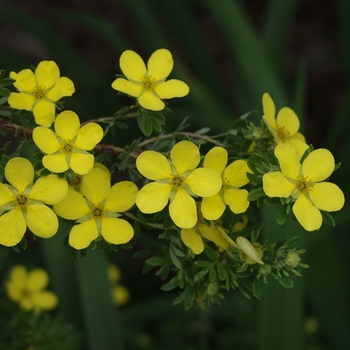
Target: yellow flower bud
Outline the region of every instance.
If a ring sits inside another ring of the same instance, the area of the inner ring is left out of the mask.
[[[294,252],[289,252],[291,253],[288,253],[285,259],[285,261],[286,265],[290,267],[290,268],[294,268],[298,265],[300,260],[301,260],[298,253]]]

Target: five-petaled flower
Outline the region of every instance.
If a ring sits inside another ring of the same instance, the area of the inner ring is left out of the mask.
[[[331,212],[340,210],[344,204],[344,195],[337,185],[324,181],[333,173],[335,166],[334,156],[327,149],[319,149],[312,151],[300,165],[300,155],[294,146],[288,143],[277,145],[275,149],[275,155],[278,159],[281,171],[275,171],[264,174],[263,179],[263,188],[267,196],[272,197],[288,198],[290,196],[295,200],[292,209],[295,216],[299,222],[307,231],[311,231],[319,229],[322,223],[322,215],[320,210]]]
[[[73,82],[68,77],[60,77],[60,72],[57,64],[53,61],[41,61],[34,72],[29,69],[25,69],[17,73],[11,71],[10,77],[16,80],[13,85],[20,91],[11,93],[8,99],[9,105],[13,108],[23,110],[32,111],[35,119],[36,124],[48,127],[54,122],[56,106],[55,103],[63,97],[72,95],[75,90]]]
[[[147,68],[141,57],[133,51],[129,50],[123,52],[120,58],[120,67],[127,80],[123,78],[117,78],[112,84],[112,88],[137,98],[138,103],[144,108],[150,110],[159,111],[164,109],[165,105],[162,99],[168,99],[185,96],[189,93],[189,89],[188,85],[181,81],[176,79],[165,81],[172,70],[174,65],[173,59],[171,53],[165,49],[159,49],[152,54],[147,63]]]
[[[94,165],[94,156],[87,151],[92,150],[103,137],[103,129],[96,123],[89,123],[80,128],[80,120],[76,113],[69,111],[64,111],[57,116],[54,126],[55,132],[48,128],[40,126],[33,129],[33,140],[42,152],[46,153],[42,160],[44,167],[53,172],[58,173],[64,172],[70,168],[76,173],[80,175],[84,175],[88,173]]]
[[[207,168],[197,168],[200,162],[200,155],[198,147],[192,142],[188,141],[181,141],[174,145],[170,153],[170,160],[161,153],[154,151],[145,151],[140,154],[136,161],[136,166],[139,172],[145,177],[154,181],[144,186],[139,192],[136,199],[136,204],[141,212],[150,214],[161,211],[167,204],[170,199],[169,211],[170,216],[176,225],[181,228],[193,228],[197,222],[197,210],[195,200],[191,197],[196,196],[206,197],[215,195],[221,189],[222,183],[221,177],[215,170]]]
[[[37,313],[54,309],[58,303],[58,298],[53,292],[45,290],[49,282],[49,276],[45,270],[38,268],[34,269],[29,272],[27,270],[23,265],[16,265],[11,269],[8,281],[5,284],[5,286],[9,299],[19,304],[21,308],[27,311],[33,310]]]
[[[276,108],[274,103],[272,99],[268,93],[264,93],[262,100],[263,108],[263,119],[265,123],[269,129],[274,138],[276,144],[285,143],[289,143],[295,146],[300,154],[302,156],[308,147],[307,143],[305,142],[305,138],[299,131],[300,123],[298,118],[294,111],[288,107],[284,107],[280,109],[275,119],[276,112]]]
[[[24,235],[27,227],[37,236],[44,238],[50,238],[58,231],[58,220],[55,214],[46,204],[52,205],[57,203],[65,197],[68,189],[68,183],[56,175],[51,175],[40,177],[33,185],[34,175],[34,168],[28,159],[17,157],[9,160],[5,167],[5,176],[9,184],[4,184],[0,183],[0,244],[7,246],[14,246],[20,242]]]
[[[83,176],[81,189],[83,194],[73,190],[68,190],[67,196],[59,203],[54,205],[54,209],[59,216],[69,220],[76,220],[77,224],[72,227],[69,236],[69,244],[74,248],[78,250],[87,248],[91,242],[101,237],[106,241],[112,244],[123,244],[129,242],[132,238],[134,234],[133,227],[126,220],[119,218],[120,213],[127,211],[135,204],[135,200],[138,190],[136,185],[129,181],[118,182],[111,187],[109,175],[103,170],[99,168],[92,168],[90,172]]]
[[[245,160],[236,160],[226,167],[228,159],[228,153],[223,147],[214,147],[206,154],[203,165],[204,168],[210,168],[215,170],[222,176],[222,188],[219,193],[215,194],[214,196],[203,198],[201,209],[204,217],[209,220],[215,220],[222,216],[227,204],[232,212],[236,214],[244,213],[247,209],[249,205],[249,201],[247,199],[248,191],[240,188],[249,182],[246,173],[251,172]]]

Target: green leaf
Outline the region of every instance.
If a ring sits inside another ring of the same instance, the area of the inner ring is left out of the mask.
[[[220,281],[222,281],[226,279],[227,275],[226,267],[219,261],[218,261],[216,265],[217,269],[218,277]]]
[[[176,255],[175,254],[173,250],[173,245],[170,245],[169,248],[170,257],[173,263],[177,268],[181,270],[182,269],[182,265],[180,261]]]
[[[276,220],[279,225],[280,225],[284,224],[287,220],[288,219],[288,215],[286,211],[286,207],[285,206],[281,206],[281,207],[278,211],[276,216]]]
[[[279,279],[278,280],[278,281],[283,287],[288,288],[293,288],[294,284],[291,278],[285,276]]]
[[[266,196],[266,195],[262,187],[260,187],[258,188],[253,190],[248,194],[247,199],[249,201],[255,201],[262,197]]]
[[[175,288],[179,285],[179,281],[176,275],[175,277],[173,277],[170,281],[165,284],[161,286],[161,290],[165,291],[169,291]]]
[[[160,266],[167,265],[169,262],[169,260],[165,258],[155,257],[151,257],[145,261],[146,263],[147,264],[151,266]]]
[[[263,283],[263,280],[264,279],[255,277],[253,281],[252,290],[253,294],[257,299],[261,299],[263,295],[262,287]]]
[[[205,276],[209,271],[209,269],[208,268],[204,268],[195,275],[193,281],[196,282],[197,282]]]
[[[335,226],[335,221],[333,217],[330,213],[325,211],[321,211],[323,217],[323,221],[324,223],[333,227]]]

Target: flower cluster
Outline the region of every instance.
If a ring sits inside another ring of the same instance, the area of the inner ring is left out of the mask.
[[[89,246],[117,251],[118,246],[130,249],[133,238],[142,246],[144,236],[159,233],[155,249],[147,247],[142,254],[148,267],[159,267],[158,273],[165,280],[172,272],[173,278],[163,286],[166,291],[178,287],[184,290],[175,302],[184,301],[186,307],[190,307],[195,299],[200,305],[220,300],[222,291],[238,288],[245,294],[251,292],[260,299],[261,285],[270,276],[290,286],[292,276],[300,276],[299,268],[307,267],[300,262],[300,256],[304,251],[296,247],[298,239],[292,238],[281,243],[259,243],[261,209],[264,202],[281,207],[277,221],[280,225],[289,218],[296,219],[307,232],[320,229],[324,216],[341,209],[344,205],[344,195],[340,188],[328,180],[337,166],[331,152],[325,149],[314,149],[300,132],[300,122],[295,112],[289,107],[283,107],[276,113],[275,103],[268,93],[263,94],[260,127],[242,117],[225,133],[212,136],[204,135],[209,131],[187,132],[183,122],[175,132],[167,134],[163,128],[167,120],[161,113],[166,107],[164,100],[186,96],[189,92],[188,84],[178,79],[167,79],[174,66],[172,54],[165,48],[153,52],[146,65],[138,54],[130,50],[123,52],[120,58],[120,66],[123,76],[118,76],[111,84],[112,88],[133,98],[133,103],[108,117],[82,122],[73,110],[60,111],[63,105],[60,98],[70,96],[76,91],[70,78],[61,77],[57,64],[52,61],[41,61],[35,70],[25,69],[17,73],[11,71],[9,80],[18,91],[9,93],[8,101],[11,117],[6,130],[19,130],[13,120],[23,120],[26,111],[31,112],[37,125],[33,128],[30,117],[24,132],[35,151],[30,154],[32,147],[24,152],[19,146],[13,154],[8,154],[7,147],[1,150],[0,171],[3,180],[0,184],[0,244],[8,247],[23,248],[27,229],[35,236],[49,238],[58,233],[65,234],[72,251],[83,250],[83,255]],[[44,310],[53,307],[57,302],[53,295],[43,290],[49,281],[43,270],[36,270],[28,273],[23,266],[15,266],[6,287],[10,298],[26,309]],[[128,129],[127,121],[135,117],[142,136],[121,149],[117,133],[118,128]],[[108,274],[115,285],[114,298],[118,303],[127,299],[127,292],[120,287],[118,271],[111,267]],[[59,221],[66,220],[69,226],[67,232],[59,228]],[[113,129],[113,137],[104,138]],[[102,144],[109,139],[114,144]]]

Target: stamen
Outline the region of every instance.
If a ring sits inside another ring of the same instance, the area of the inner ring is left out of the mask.
[[[102,210],[98,208],[96,208],[92,211],[94,212],[92,213],[95,218],[100,218],[102,215]]]
[[[184,182],[184,178],[180,175],[174,175],[172,179],[172,182],[173,186],[177,188],[182,186]]]
[[[152,90],[155,84],[155,80],[152,76],[148,77],[147,76],[143,76],[142,78],[143,84],[144,89],[148,90]]]
[[[26,196],[25,196],[21,194],[16,197],[18,198],[16,198],[19,205],[22,206],[26,204],[27,200]]]
[[[33,89],[33,93],[37,99],[42,99],[45,95],[45,86],[42,85],[42,84],[39,86],[35,86]]]
[[[66,153],[71,153],[73,148],[71,144],[69,143],[65,144],[63,147],[63,151]]]
[[[278,136],[283,142],[287,140],[290,136],[290,134],[288,130],[285,126],[279,126],[277,129],[277,134]]]

